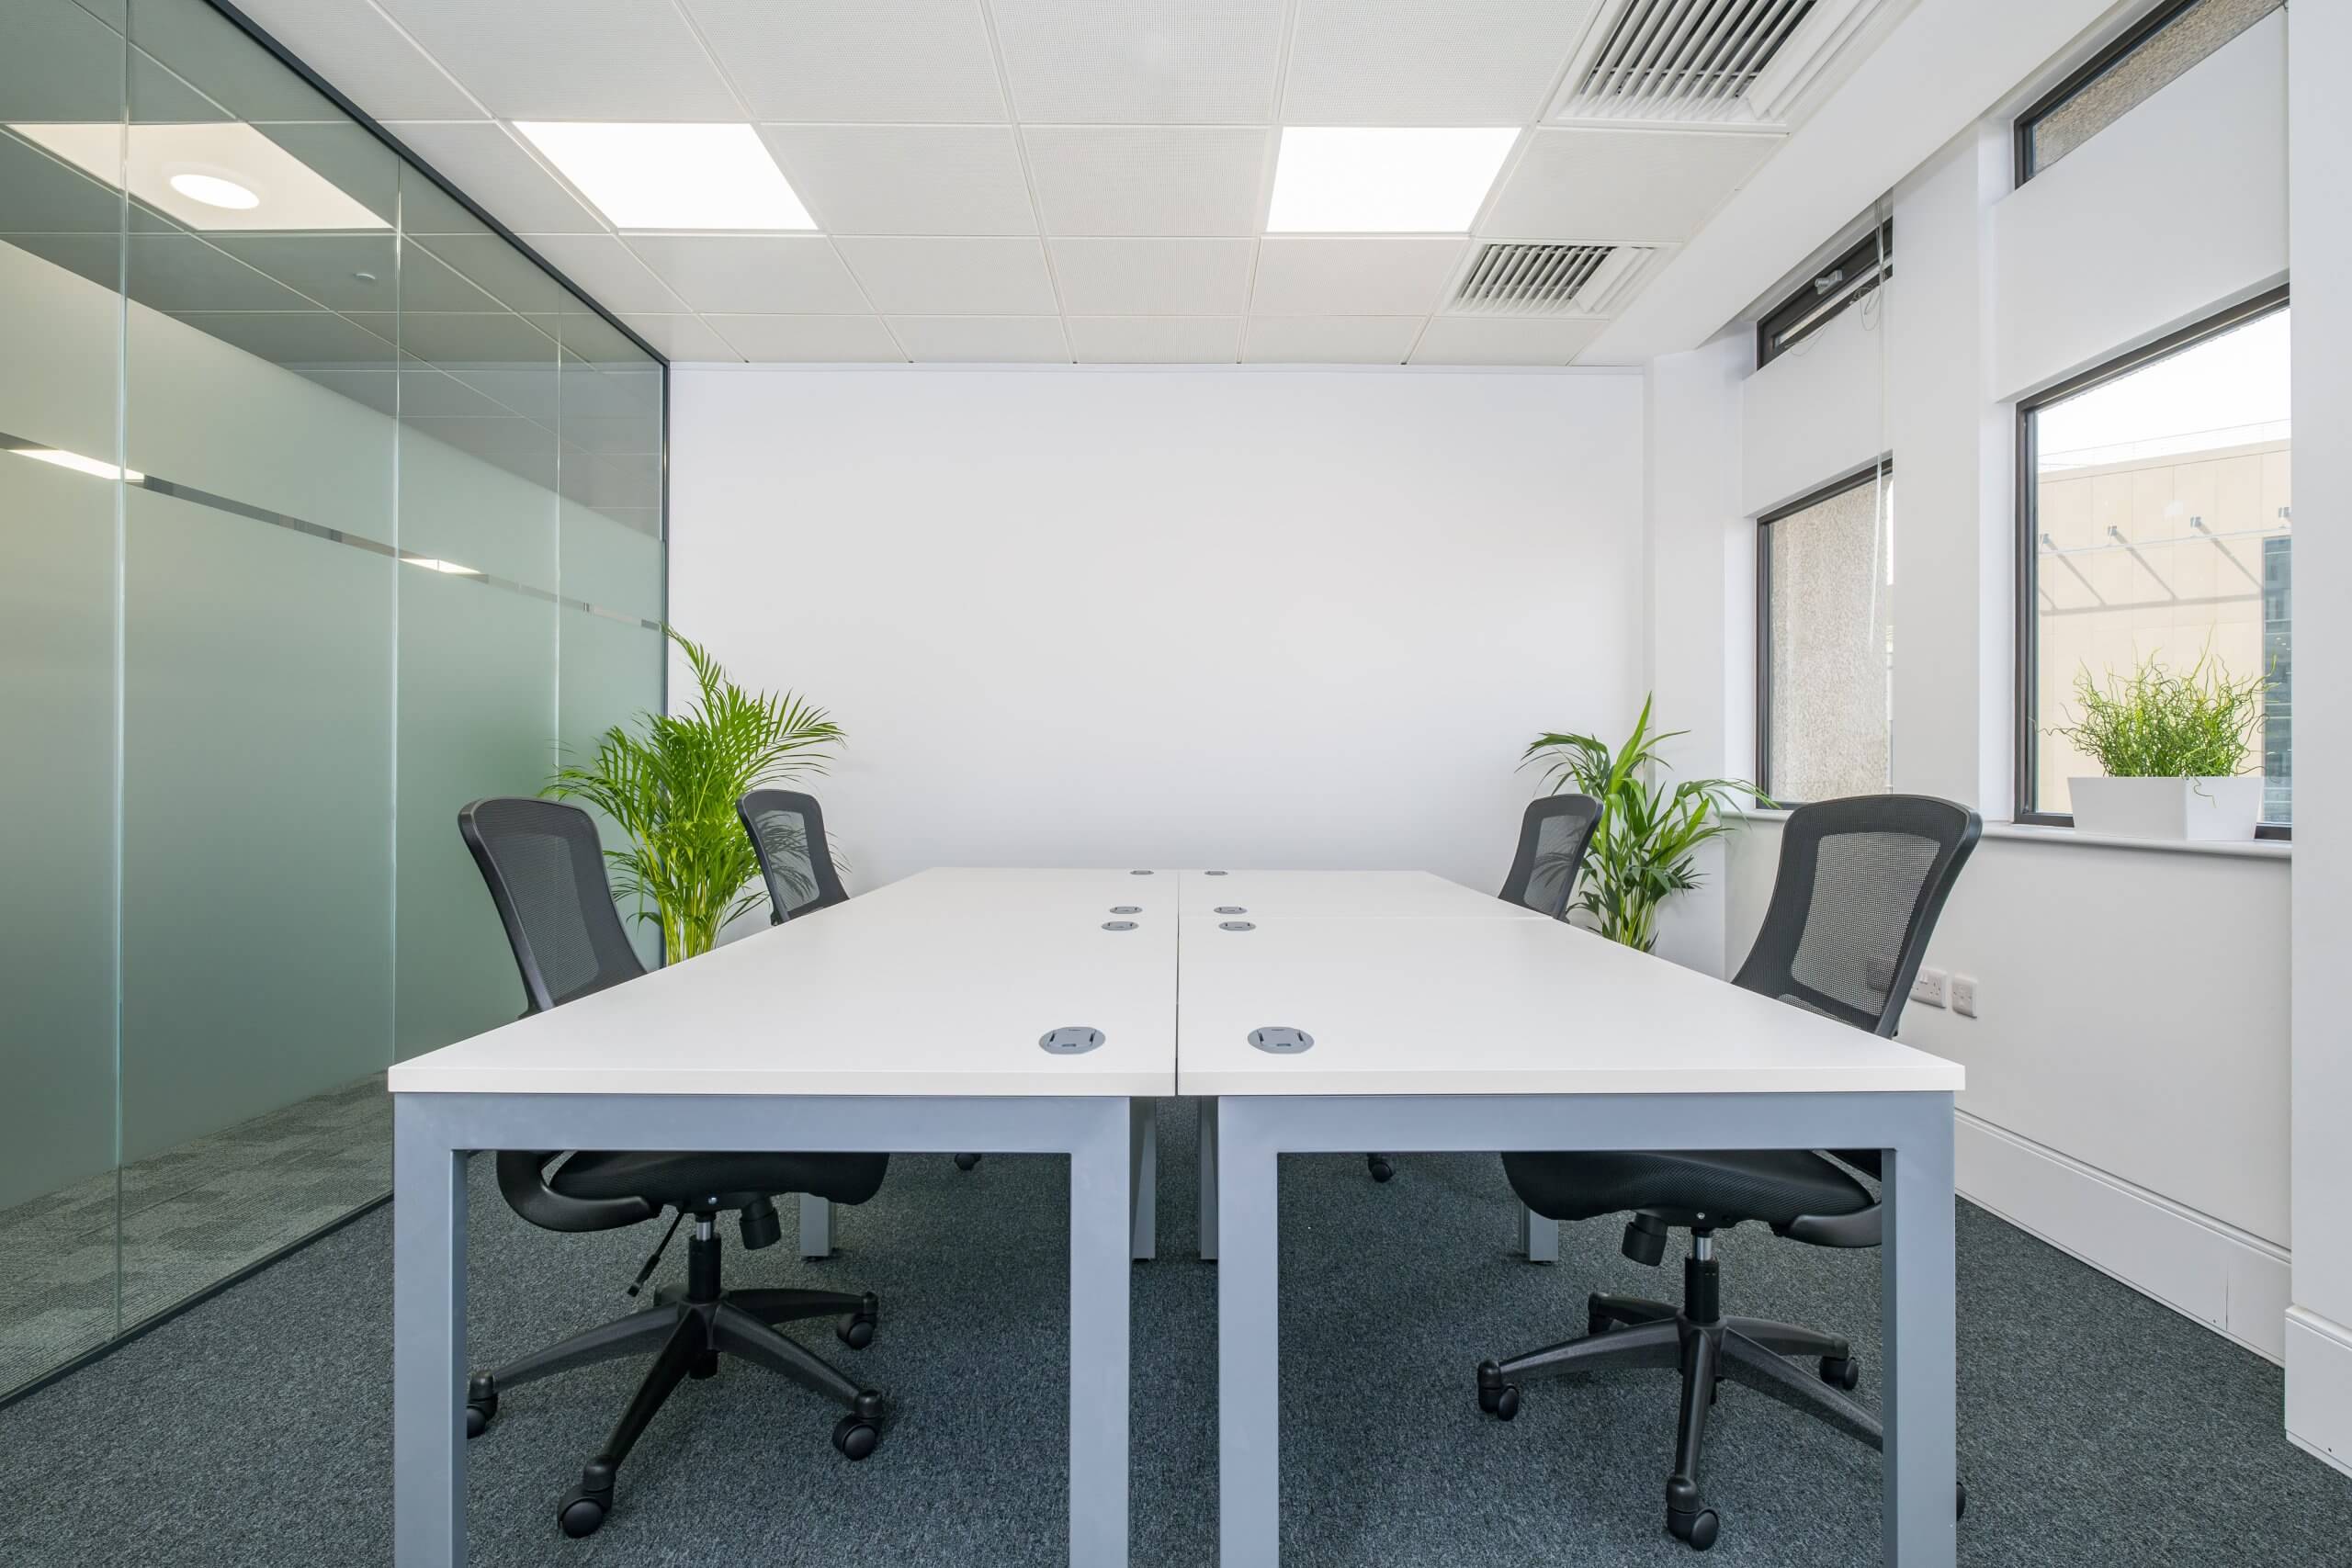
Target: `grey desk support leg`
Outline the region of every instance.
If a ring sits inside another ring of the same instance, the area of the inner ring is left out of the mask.
[[[395,1096],[394,1180],[400,1198],[393,1210],[395,1260],[395,1552],[401,1568],[461,1568],[465,1562],[465,1444],[462,1408],[466,1374],[466,1156],[451,1149],[435,1123],[435,1107],[404,1096]]]
[[[1559,1260],[1559,1223],[1536,1213],[1523,1205],[1520,1207],[1516,1226],[1515,1247],[1530,1263],[1553,1264]]]
[[[1277,1158],[1261,1119],[1250,1113],[1265,1102],[1248,1096],[1203,1101],[1215,1109],[1218,1127],[1216,1174],[1223,1246],[1217,1276],[1220,1564],[1224,1568],[1273,1568],[1280,1532]]]
[[[1128,1562],[1130,1319],[1131,1302],[1130,1102],[1107,1098],[1083,1103],[1091,1122],[1075,1138],[1070,1158],[1070,1232],[1069,1563],[1125,1568]],[[1150,1110],[1154,1102],[1147,1098],[1131,1103]]]
[[[1204,1261],[1217,1261],[1219,1251],[1218,1100],[1213,1096],[1198,1099],[1199,1224],[1199,1258]]]
[[[801,1194],[798,1200],[798,1252],[804,1259],[822,1259],[832,1255],[835,1213],[833,1202],[812,1194]]]
[[[1129,1135],[1131,1230],[1132,1259],[1147,1262],[1156,1258],[1156,1179],[1158,1161],[1158,1100],[1146,1097],[1130,1100]]]
[[[1882,1248],[1884,1385],[1882,1393],[1883,1428],[1883,1560],[1895,1564],[1950,1564],[1955,1561],[1956,1414],[1955,1203],[1953,1121],[1949,1109],[1914,1118],[1900,1145],[1883,1153],[1883,1240]]]

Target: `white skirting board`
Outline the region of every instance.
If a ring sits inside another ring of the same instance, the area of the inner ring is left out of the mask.
[[[2352,1475],[2352,1328],[2300,1307],[2292,1307],[2285,1316],[2286,1398],[2285,1423],[2290,1441],[2339,1470]]]
[[[2289,1250],[1962,1112],[1956,1117],[1956,1186],[1962,1195],[2098,1269],[2276,1362],[2285,1360],[2291,1273]],[[2339,1348],[2347,1358],[2344,1383],[2352,1387],[2352,1341]],[[2352,1455],[2352,1429],[2346,1430],[2339,1451]]]

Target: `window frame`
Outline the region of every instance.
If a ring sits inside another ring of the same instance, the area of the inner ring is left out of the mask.
[[[1866,231],[1858,241],[1819,268],[1770,309],[1757,323],[1757,368],[1760,369],[1796,346],[1884,284],[1893,276],[1894,254],[1893,219],[1889,218]],[[1791,329],[1819,305],[1822,296],[1815,287],[1820,278],[1833,272],[1848,272],[1865,265],[1876,265],[1875,276],[1782,342],[1779,334]]]
[[[2015,569],[2012,819],[2021,825],[2074,828],[2073,814],[2042,810],[2033,804],[2038,728],[2034,702],[2035,677],[2038,668],[2038,446],[2032,416],[2041,409],[2171,356],[2289,306],[2290,288],[2282,284],[2018,400],[2015,406]],[[2291,824],[2260,823],[2256,828],[2258,840],[2292,840]]]
[[[2202,0],[2164,0],[2018,115],[2013,123],[2013,175],[2015,186],[2020,187],[2043,171],[2034,166],[2031,135],[2039,123],[2167,28]]]
[[[1756,633],[1755,657],[1756,705],[1755,731],[1756,750],[1754,781],[1759,792],[1779,809],[1807,803],[1784,798],[1773,793],[1770,775],[1773,684],[1771,675],[1770,556],[1768,529],[1773,525],[1866,485],[1891,481],[1894,465],[1891,453],[1883,453],[1868,464],[1758,516],[1755,521]]]

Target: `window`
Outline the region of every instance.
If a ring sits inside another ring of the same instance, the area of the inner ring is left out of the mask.
[[[2157,7],[2149,17],[2032,106],[2016,122],[2018,182],[2023,185],[2272,11],[2279,9],[2284,0],[2173,0]]]
[[[1759,368],[1815,332],[1892,276],[1893,226],[1891,220],[1879,226],[1768,312],[1758,326],[1758,365]]]
[[[1894,489],[1890,464],[1883,462],[1760,519],[1758,534],[1758,786],[1781,805],[1884,792],[1890,782]]]
[[[2260,727],[2252,740],[2265,777],[2265,833],[2279,837],[2291,820],[2291,430],[2290,413],[2290,313],[2282,289],[2093,371],[2020,406],[2019,819],[2069,822],[2071,778],[2098,771],[2050,727],[2073,721],[2077,675],[2099,682],[2152,659],[2180,673],[2203,660],[2228,679],[2267,674]]]

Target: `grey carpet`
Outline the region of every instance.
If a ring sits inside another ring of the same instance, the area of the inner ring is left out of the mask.
[[[993,1156],[967,1176],[943,1156],[900,1158],[876,1201],[842,1215],[840,1255],[827,1263],[729,1250],[730,1283],[818,1283],[884,1295],[881,1340],[860,1356],[805,1325],[793,1332],[896,1396],[895,1425],[875,1459],[851,1466],[826,1441],[835,1412],[780,1381],[740,1365],[681,1391],[623,1472],[616,1517],[587,1542],[560,1537],[552,1507],[627,1400],[634,1366],[599,1368],[519,1391],[470,1454],[473,1560],[486,1565],[1048,1564],[1064,1561],[1065,1163]],[[1623,1261],[1611,1221],[1566,1227],[1561,1265],[1536,1269],[1507,1256],[1510,1199],[1492,1157],[1410,1156],[1384,1188],[1351,1156],[1284,1161],[1284,1562],[1322,1565],[1682,1564],[1691,1559],[1660,1529],[1675,1417],[1668,1372],[1536,1384],[1512,1426],[1481,1418],[1471,1395],[1474,1362],[1577,1333],[1588,1289],[1672,1293],[1679,1275]],[[389,1562],[390,1213],[369,1215],[0,1416],[0,1564],[284,1567]],[[1961,1447],[1973,1503],[1959,1534],[1963,1564],[2132,1565],[2344,1562],[2352,1534],[2352,1483],[2285,1443],[2278,1370],[1983,1213],[1963,1205],[1960,1225]],[[1163,1105],[1162,1260],[1135,1270],[1134,1561],[1142,1568],[1215,1562],[1215,1269],[1193,1261],[1192,1105]],[[1711,1562],[1827,1568],[1876,1561],[1878,1458],[1746,1388],[1725,1387],[1709,1453],[1708,1488],[1725,1525]],[[650,1229],[571,1237],[535,1231],[507,1213],[479,1160],[472,1190],[472,1331],[478,1358],[491,1360],[616,1314]],[[1804,1321],[1853,1336],[1875,1401],[1877,1260],[1735,1233],[1723,1244],[1728,1311]]]

